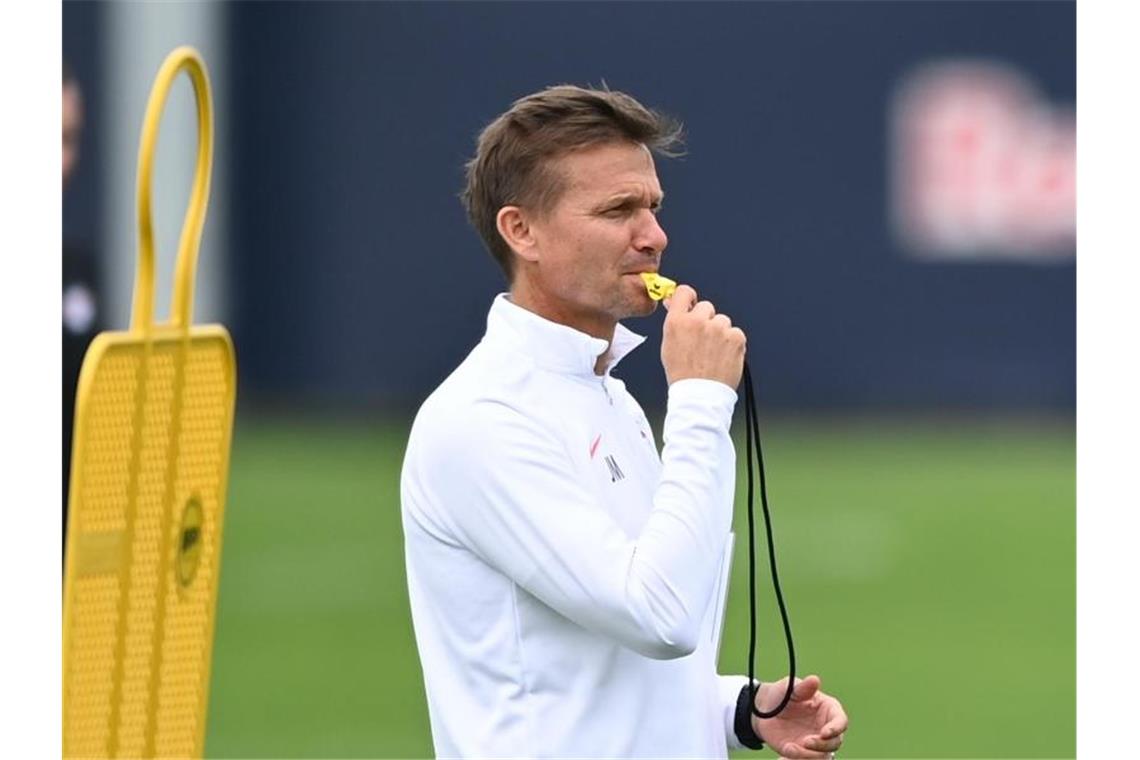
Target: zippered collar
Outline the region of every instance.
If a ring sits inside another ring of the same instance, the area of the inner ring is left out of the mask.
[[[486,340],[508,345],[529,356],[537,366],[547,370],[565,374],[597,376],[594,370],[598,357],[609,351],[610,359],[605,371],[607,376],[624,356],[643,343],[646,338],[617,323],[612,344],[567,326],[550,321],[511,302],[508,293],[501,293],[494,299],[488,315]]]

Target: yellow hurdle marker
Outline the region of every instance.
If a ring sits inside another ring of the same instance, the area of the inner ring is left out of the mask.
[[[65,757],[200,757],[203,751],[219,565],[236,386],[236,365],[232,340],[223,325],[191,325],[194,276],[209,190],[213,142],[212,98],[204,63],[196,50],[180,46],[165,59],[152,88],[143,125],[137,174],[139,249],[130,331],[98,334],[85,355],[77,392],[63,612],[63,753]],[[183,70],[190,76],[196,94],[198,127],[197,162],[192,192],[180,238],[169,322],[154,324],[154,245],[151,212],[153,161],[161,114],[172,83]]]

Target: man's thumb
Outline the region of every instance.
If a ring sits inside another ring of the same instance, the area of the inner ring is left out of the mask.
[[[662,300],[663,304],[667,310],[672,310],[675,306],[679,308],[682,313],[689,311],[696,302],[696,292],[691,286],[681,284],[677,287],[672,295]]]
[[[793,691],[793,699],[800,701],[809,700],[820,688],[821,682],[818,676],[810,675],[796,682]]]

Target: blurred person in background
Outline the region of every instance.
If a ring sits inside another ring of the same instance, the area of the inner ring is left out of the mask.
[[[63,245],[62,276],[63,280],[62,303],[63,329],[62,361],[63,429],[63,547],[65,552],[68,514],[69,481],[76,392],[79,373],[87,347],[100,330],[98,302],[98,278],[97,263],[91,251],[79,243],[64,239]],[[63,64],[62,87],[62,184],[65,193],[79,158],[84,115],[81,88],[66,60]]]
[[[639,274],[657,271],[668,240],[657,218],[663,197],[652,154],[676,155],[681,126],[620,92],[558,86],[524,97],[484,129],[468,169],[463,199],[471,221],[506,276],[510,289],[491,304],[485,337],[422,406],[412,427],[402,472],[401,497],[410,603],[426,689],[435,751],[439,756],[726,757],[729,749],[768,746],[787,758],[828,758],[841,746],[848,720],[838,700],[822,692],[816,675],[796,681],[793,699],[778,716],[762,720],[751,713],[747,677],[716,675],[715,621],[721,619],[726,591],[717,584],[728,554],[736,458],[729,431],[745,350],[745,334],[686,284],[668,302],[660,354],[669,389],[661,453],[640,405],[611,371],[642,340],[619,321],[656,310]],[[754,705],[763,712],[778,705],[788,684],[783,680],[758,686]]]

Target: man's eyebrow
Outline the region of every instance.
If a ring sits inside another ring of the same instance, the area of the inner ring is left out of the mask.
[[[647,196],[643,193],[631,191],[619,192],[607,197],[600,205],[605,206],[618,206],[645,200]],[[648,196],[651,206],[656,207],[660,207],[664,200],[665,195],[663,191],[659,194],[652,194]]]

